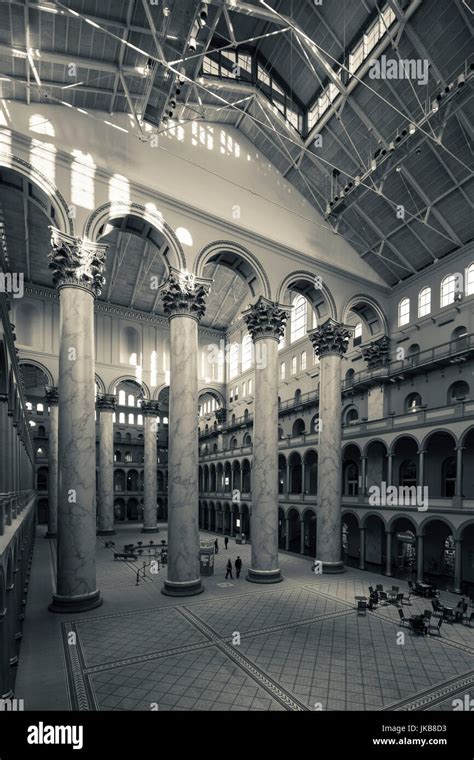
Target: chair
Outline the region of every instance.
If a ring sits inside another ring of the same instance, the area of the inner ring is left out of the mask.
[[[431,620],[432,615],[432,611],[425,609],[423,615],[424,613],[424,617],[429,621]]]
[[[444,609],[442,605],[434,600],[431,601],[431,602],[433,610],[432,614],[435,618],[436,617],[442,618]]]
[[[409,589],[408,596],[404,596],[406,595],[402,594],[402,604],[404,603],[410,605],[411,605],[411,596],[413,592],[410,590]]]
[[[455,619],[454,613],[452,609],[448,609],[444,608],[442,620],[451,624],[453,624]]]
[[[405,617],[403,609],[399,608],[398,611],[398,612],[400,619],[401,625],[406,625],[409,627],[410,625],[410,619]]]
[[[420,635],[424,635],[425,628],[423,622],[410,618],[409,620],[409,624],[410,628],[414,634]]]
[[[372,595],[374,591],[373,586],[369,586],[368,589],[369,589],[369,593]]]
[[[408,581],[409,592],[414,593],[414,585],[412,581]]]
[[[396,586],[392,585],[391,589],[393,592],[397,592],[397,594],[399,590],[399,586]]]
[[[387,606],[389,602],[388,599],[387,592],[386,592],[382,590],[380,591],[379,592],[379,600],[381,605]]]
[[[466,613],[466,616],[464,622],[465,625],[469,625],[470,628],[471,626],[471,625],[474,620],[474,612],[471,612],[469,618]]]
[[[430,623],[428,630],[428,634],[431,635],[431,630],[441,636],[440,631],[443,622],[443,618],[439,618],[437,624],[435,625],[431,625]]]
[[[358,616],[361,615],[365,616],[367,611],[367,602],[363,600],[358,600],[357,608]]]
[[[403,603],[404,594],[402,593],[397,593],[395,603],[398,606],[396,607],[401,607]]]
[[[383,591],[383,585],[381,584],[377,584],[376,586],[376,590],[379,592]]]

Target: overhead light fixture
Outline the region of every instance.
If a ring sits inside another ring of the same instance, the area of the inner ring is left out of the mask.
[[[376,170],[377,166],[377,162],[376,159],[372,159],[370,167],[370,169],[372,172]]]
[[[416,127],[415,124],[411,123],[409,126],[409,134],[413,135],[416,131]]]
[[[208,16],[208,3],[206,2],[202,2],[199,9],[198,14],[199,24],[200,22],[201,26],[205,26],[207,22]]]
[[[437,113],[439,109],[439,106],[437,100],[434,100],[432,104],[432,111],[433,113]]]
[[[461,87],[465,85],[465,77],[464,73],[461,73],[458,78],[457,83],[458,87]]]
[[[171,10],[168,5],[165,5],[163,8],[163,14],[166,18],[167,17],[171,14]]]
[[[359,186],[361,181],[361,179],[359,175],[357,175],[354,180],[355,186]]]
[[[400,173],[402,169],[401,166],[397,166],[396,169],[397,172]]]

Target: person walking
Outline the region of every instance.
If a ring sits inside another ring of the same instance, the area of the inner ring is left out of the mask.
[[[241,556],[238,556],[235,561],[236,578],[239,578],[242,566],[242,561],[240,557]]]
[[[232,570],[232,564],[230,559],[228,559],[226,569],[226,573],[225,578],[226,580],[229,576],[230,574],[230,578],[233,579]]]
[[[227,536],[226,536],[224,540],[225,546],[226,551],[228,548],[228,544],[229,540]]]
[[[215,552],[215,554],[217,554],[219,550],[218,541],[217,537],[214,542]]]

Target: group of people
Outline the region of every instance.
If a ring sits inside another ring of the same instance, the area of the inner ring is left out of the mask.
[[[234,563],[235,570],[237,580],[240,576],[242,565],[242,559],[238,555]],[[232,572],[233,568],[231,559],[229,558],[226,565],[226,572],[225,579],[229,578],[233,579],[233,575]],[[219,548],[218,539],[216,538],[214,542],[215,554],[218,554]],[[227,536],[224,539],[225,549],[228,550],[228,544],[229,540]]]

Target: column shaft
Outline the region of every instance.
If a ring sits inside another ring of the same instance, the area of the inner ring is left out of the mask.
[[[144,434],[145,438],[144,445],[144,494],[143,533],[156,533],[160,531],[157,525],[157,437],[156,420],[159,409],[157,402],[142,402],[142,407],[144,415]]]
[[[392,576],[392,539],[393,535],[392,531],[386,531],[386,576]]]
[[[57,388],[47,390],[46,399],[50,409],[49,420],[49,467],[48,490],[48,529],[46,535],[47,538],[56,538],[57,534],[58,506],[58,458],[59,454],[58,441],[59,426],[58,393]]]
[[[114,488],[113,477],[113,416],[114,406],[112,405],[110,409],[104,408],[100,408],[103,402],[100,398],[97,405],[100,412],[99,422],[100,426],[99,459],[99,485],[98,518],[97,535],[114,535]]]
[[[454,586],[454,593],[462,593],[462,539],[455,539],[455,563]]]
[[[417,564],[417,582],[423,582],[424,578],[424,568],[423,539],[423,535],[417,534],[417,548],[416,552]]]
[[[359,565],[359,569],[365,570],[365,532],[366,534],[365,528],[361,527],[359,530],[360,535],[359,537],[360,545],[359,552],[360,558]]]

